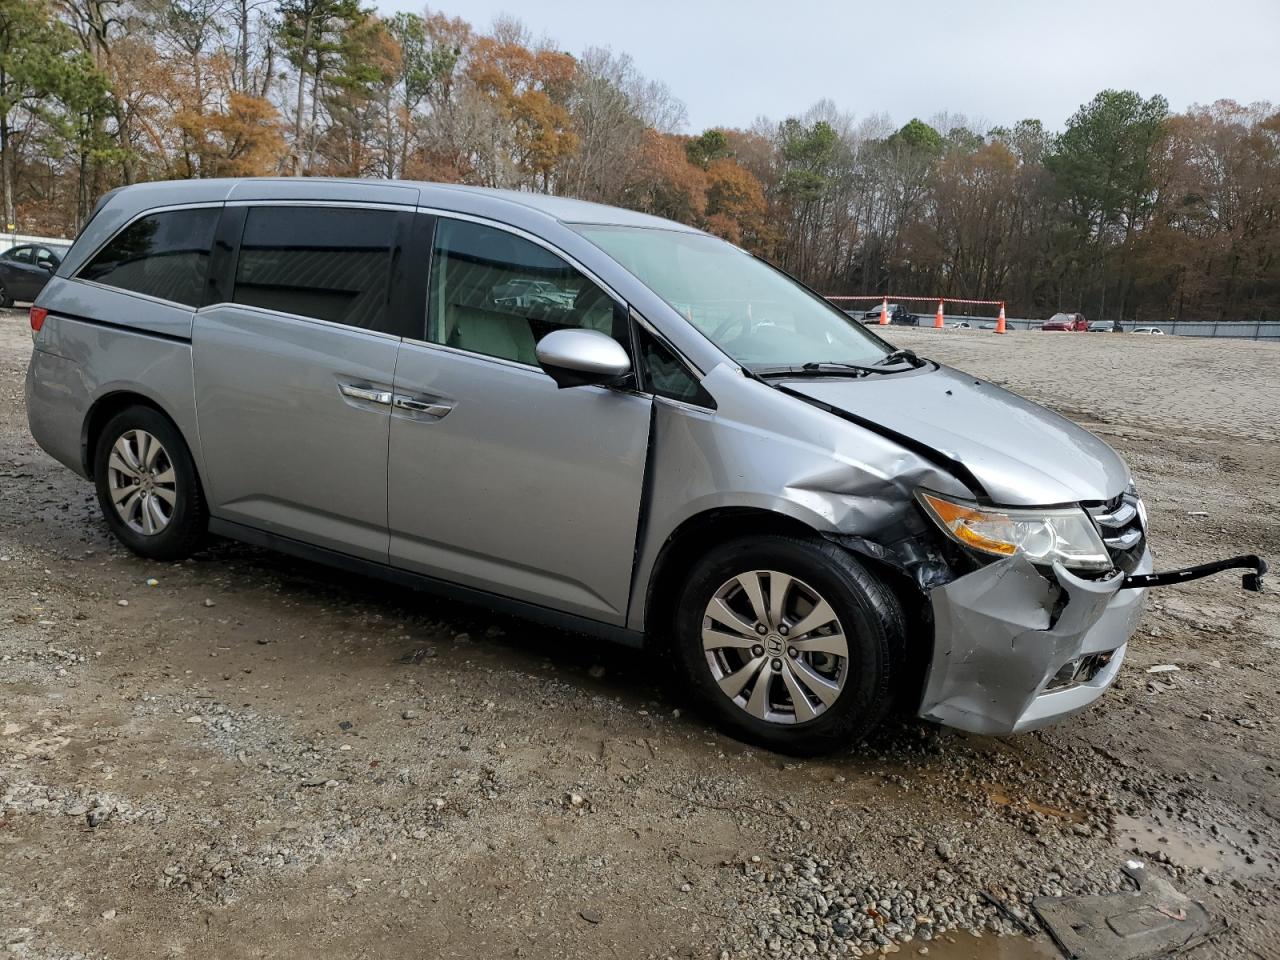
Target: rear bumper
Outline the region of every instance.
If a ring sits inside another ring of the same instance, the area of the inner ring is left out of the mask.
[[[90,398],[83,379],[80,364],[38,348],[33,351],[27,373],[25,392],[29,428],[34,439],[49,455],[82,476],[87,476],[82,447],[82,429],[90,404]]]
[[[1120,590],[1122,573],[1102,581],[1082,580],[1057,565],[1047,578],[1020,555],[996,562],[930,592],[935,628],[934,651],[919,715],[958,729],[984,734],[1008,734],[1034,729],[1075,714],[1102,696],[1120,670],[1128,641],[1143,616],[1145,589]],[[1084,665],[1078,680],[1063,680],[1059,674],[1081,660]],[[1147,550],[1134,572],[1150,572],[1153,563]]]

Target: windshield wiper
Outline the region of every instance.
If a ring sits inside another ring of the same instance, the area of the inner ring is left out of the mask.
[[[859,365],[834,362],[809,362],[798,366],[772,366],[757,368],[752,371],[756,376],[763,378],[818,377],[828,376],[835,377],[861,377],[876,373],[883,373],[887,371]]]
[[[918,367],[926,365],[929,361],[918,356],[913,350],[905,349],[896,349],[875,362],[876,365],[887,365],[905,361],[911,364],[912,367]]]
[[[761,378],[812,377],[844,377],[861,378],[872,374],[885,375],[903,372],[926,365],[930,362],[920,357],[910,350],[903,349],[894,351],[868,365],[834,361],[810,361],[797,366],[771,366],[753,369],[752,373]],[[904,361],[910,363],[909,367],[898,367],[892,365]]]

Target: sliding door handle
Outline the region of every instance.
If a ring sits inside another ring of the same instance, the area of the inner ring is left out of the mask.
[[[397,394],[392,399],[393,406],[398,409],[414,413],[419,413],[437,417],[443,417],[452,410],[452,404],[441,402],[436,402],[416,399],[409,396]]]
[[[339,383],[340,392],[348,398],[386,405],[390,405],[392,401],[392,392],[379,389],[366,384]]]

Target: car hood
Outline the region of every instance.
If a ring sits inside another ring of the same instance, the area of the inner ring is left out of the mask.
[[[945,366],[934,369],[869,376],[858,379],[798,379],[785,381],[786,389],[830,407],[834,412],[907,443],[927,448],[944,459],[962,464],[994,503],[1013,506],[1059,504],[1110,499],[1126,490],[1131,474],[1121,457],[1107,443],[1058,414],[992,384]]]

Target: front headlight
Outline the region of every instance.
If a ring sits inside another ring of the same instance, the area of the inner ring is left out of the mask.
[[[997,556],[1009,556],[1020,552],[1035,564],[1050,565],[1057,560],[1069,569],[1106,570],[1112,568],[1112,562],[1095,527],[1081,508],[1023,509],[989,507],[970,502],[954,500],[921,489],[916,495],[926,513],[956,542],[978,553]]]

